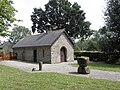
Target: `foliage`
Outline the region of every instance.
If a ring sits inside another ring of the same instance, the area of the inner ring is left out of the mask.
[[[108,59],[106,59],[106,61],[107,63],[116,63],[117,61],[116,55],[117,55],[116,50],[114,51],[114,49],[113,49],[114,47],[112,46],[115,43],[111,44],[111,39],[108,38],[110,37],[109,31],[107,30],[107,27],[105,26],[99,29],[99,31],[101,35],[100,40],[99,40],[99,45],[101,49],[101,51],[104,51],[108,55]],[[113,51],[112,51],[113,50]],[[115,54],[116,54],[116,55]],[[119,56],[119,55],[118,56]]]
[[[93,39],[89,40],[88,45],[89,46],[85,49],[88,51],[98,51],[97,44],[97,42],[92,40]]]
[[[90,38],[82,41],[80,39],[79,41],[75,43],[75,51],[100,51],[99,40],[99,35],[97,31],[94,31],[93,35],[94,36]]]
[[[91,61],[94,61],[99,62],[97,61],[102,61],[106,62],[107,58],[108,60],[108,55],[104,53],[99,51],[100,52],[96,51],[75,51],[74,54],[75,58],[73,59],[77,60],[77,58],[82,56],[89,57],[90,62]]]
[[[93,36],[94,37],[89,39],[89,40],[84,41],[80,43],[81,42],[76,43],[76,47],[77,45],[76,49],[80,49],[77,47],[81,47],[79,48],[83,47],[83,50],[94,50],[94,49],[96,50],[105,52],[108,56],[108,61],[106,58],[106,62],[109,63],[114,63],[118,62],[118,60],[120,57],[120,29],[119,31],[120,27],[120,1],[118,0],[107,0],[107,7],[105,13],[105,24],[107,24],[103,27],[99,29],[99,31],[94,32]]]
[[[100,34],[99,41],[98,40],[101,51],[108,52],[109,52],[108,46],[109,47],[110,47],[108,43],[109,39],[108,41],[108,34],[106,26],[105,26],[101,28],[100,28],[98,32]]]
[[[81,6],[76,3],[72,4],[67,0],[49,0],[49,1],[45,6],[45,10],[44,10],[40,8],[39,9],[35,8],[34,7],[34,11],[32,15],[31,14],[31,19],[33,23],[32,29],[33,33],[37,30],[40,33],[50,30],[52,30],[65,29],[65,30],[69,35],[70,37],[84,39],[91,35],[92,34],[89,28],[90,24],[90,22],[86,21],[85,20],[85,14],[83,10],[81,10]]]
[[[118,0],[108,0],[107,5],[107,9],[105,13],[106,17],[105,18],[107,30],[107,32],[109,32],[108,36],[109,44],[110,46],[111,44],[112,48],[109,47],[109,52],[112,52],[116,50],[120,53],[120,29],[119,31],[120,27],[120,21],[119,23],[120,19],[120,1]]]
[[[31,31],[27,28],[23,26],[21,26],[15,25],[15,27],[11,30],[13,30],[10,35],[9,40],[12,44],[16,44],[18,41],[26,36],[27,36],[31,35]]]
[[[16,11],[14,7],[12,6],[13,2],[12,0],[0,0],[0,36],[6,36],[8,33],[8,27],[12,25],[11,24],[17,19],[14,18],[15,14]]]
[[[120,19],[120,1],[118,0],[107,0],[107,8],[105,12],[105,18],[106,26],[102,27],[99,31],[101,35],[99,43],[101,47],[101,50],[107,53],[109,57],[108,61],[107,59],[108,63],[116,63],[120,57],[120,29],[119,31],[120,27],[120,21],[119,23]]]
[[[13,52],[12,46],[14,46],[9,42],[8,41],[3,43],[2,44],[2,53],[4,53]]]
[[[87,78],[83,77],[79,77],[68,75],[61,74],[55,73],[49,73],[45,72],[35,73],[24,72],[16,69],[0,65],[0,83],[1,81],[0,86],[1,90],[32,90],[119,90],[120,86],[120,82],[116,82],[104,80]]]

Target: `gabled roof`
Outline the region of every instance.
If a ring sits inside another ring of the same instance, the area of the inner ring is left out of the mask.
[[[26,47],[41,46],[50,46],[59,38],[62,33],[65,33],[68,38],[73,45],[73,42],[72,41],[64,30],[58,30],[56,31],[51,31],[47,33],[43,33],[36,35],[28,36],[22,39],[12,47],[15,48],[22,47]]]

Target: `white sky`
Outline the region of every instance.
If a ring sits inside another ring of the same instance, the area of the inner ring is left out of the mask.
[[[105,5],[105,1],[103,0],[69,0],[69,2],[74,3],[72,2],[77,2],[80,6],[81,4],[82,11],[83,9],[86,14],[86,20],[91,22],[92,23],[91,28],[91,29],[96,30],[97,30],[104,25],[103,14],[103,10]],[[13,0],[14,4],[14,6],[18,12],[17,12],[15,17],[18,19],[20,19],[24,21],[20,23],[18,23],[16,24],[24,26],[30,29],[31,30],[32,23],[30,19],[31,19],[30,16],[31,14],[32,16],[33,8],[37,7],[36,8],[42,7],[40,8],[44,8],[44,5],[50,0]]]
[[[103,12],[105,5],[105,0],[69,0],[70,3],[71,1],[72,5],[75,1],[76,2],[80,5],[82,10],[85,10],[83,11],[87,14],[85,15],[86,17],[86,21],[92,22],[90,23],[92,24],[90,28],[93,30],[97,30],[104,25],[104,21],[103,16],[104,16]],[[30,15],[32,15],[33,9],[33,8],[37,7],[36,8],[42,7],[40,8],[44,8],[44,5],[50,0],[13,0],[15,9],[18,11],[15,16],[18,19],[20,19],[24,21],[22,22],[17,23],[19,22],[14,23],[17,24],[20,26],[24,26],[30,29],[31,30],[32,23]],[[1,38],[3,39],[0,38],[3,41],[7,39],[3,38],[5,39]]]

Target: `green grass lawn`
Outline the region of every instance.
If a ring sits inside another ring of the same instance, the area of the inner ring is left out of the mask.
[[[90,69],[96,69],[100,70],[109,71],[120,72],[120,65],[108,64],[107,64],[103,62],[90,62],[88,66],[89,66]],[[71,64],[74,66],[79,66],[76,64]]]
[[[21,71],[20,70],[9,67],[4,66],[0,65],[0,90],[120,90],[120,82],[116,82],[104,80],[93,79],[81,77],[68,75],[61,74],[55,73],[50,73],[44,72],[46,73],[32,73]]]

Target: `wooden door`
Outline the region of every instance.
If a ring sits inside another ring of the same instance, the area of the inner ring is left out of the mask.
[[[61,48],[60,52],[60,56],[61,62],[66,62],[66,50],[63,46],[63,48]]]

